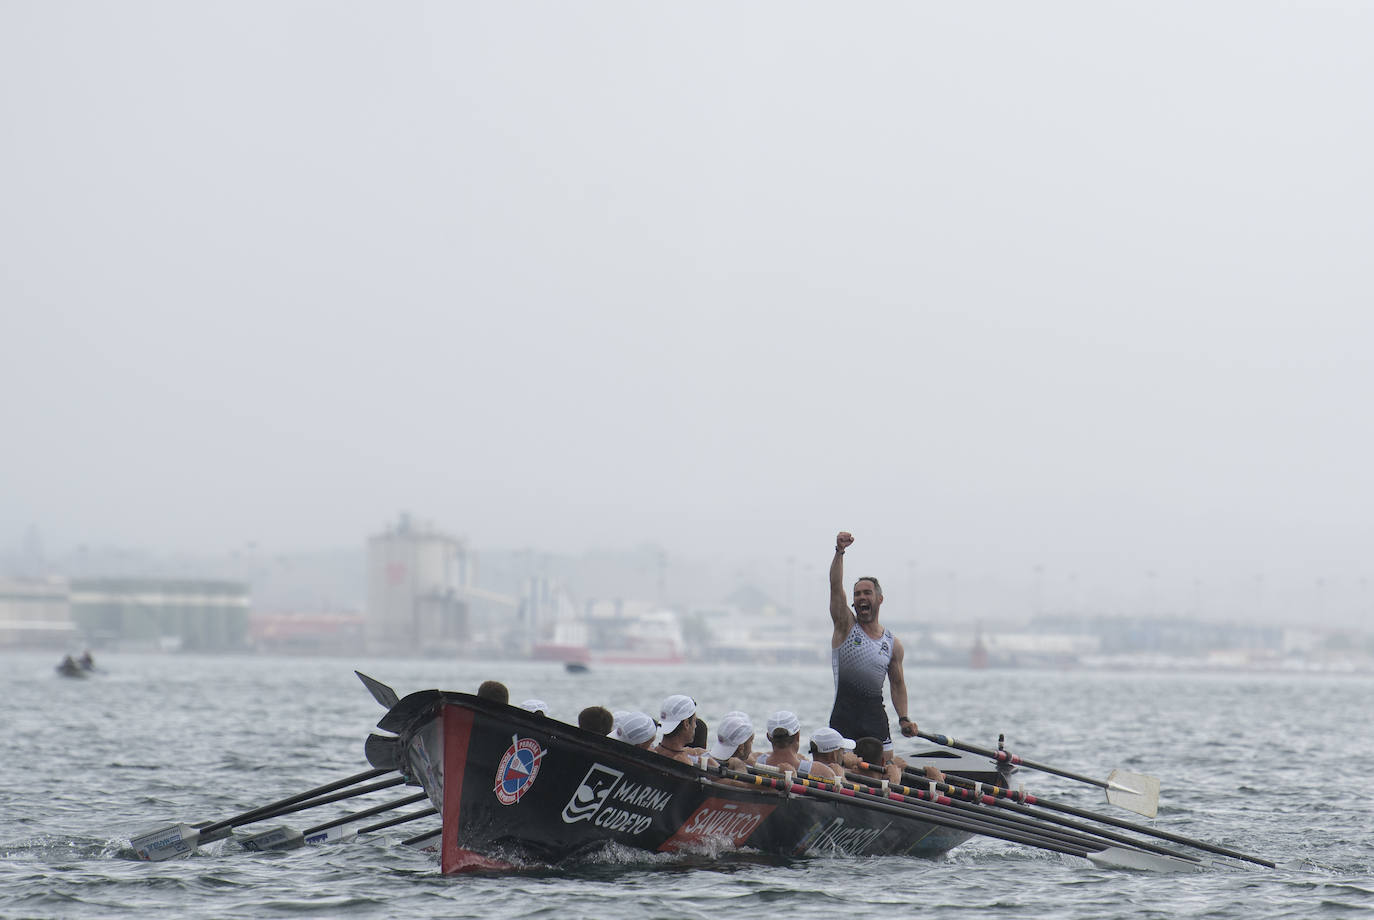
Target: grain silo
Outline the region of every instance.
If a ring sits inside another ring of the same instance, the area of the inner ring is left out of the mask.
[[[470,580],[469,558],[464,543],[403,513],[395,526],[368,539],[368,600],[366,622],[367,651],[377,654],[444,654],[460,651],[468,636],[467,605],[462,595]]]

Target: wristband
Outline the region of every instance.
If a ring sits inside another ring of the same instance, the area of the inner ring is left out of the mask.
[[[910,723],[910,719],[907,716],[903,715],[899,717],[899,724],[905,724]]]

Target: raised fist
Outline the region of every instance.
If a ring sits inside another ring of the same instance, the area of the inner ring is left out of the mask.
[[[836,550],[843,551],[854,542],[854,538],[849,532],[841,532],[837,535],[836,542]]]

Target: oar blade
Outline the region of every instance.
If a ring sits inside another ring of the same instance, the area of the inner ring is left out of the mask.
[[[303,841],[307,845],[317,845],[337,843],[356,839],[357,831],[350,825],[340,825],[305,836]]]
[[[1200,863],[1169,856],[1147,852],[1127,847],[1109,847],[1101,851],[1088,853],[1086,858],[1095,864],[1107,868],[1123,868],[1167,872],[1198,872],[1204,867]]]
[[[302,846],[305,842],[302,832],[285,826],[278,826],[268,830],[240,839],[240,843],[246,850],[258,852],[293,849]]]
[[[185,824],[174,824],[143,833],[131,839],[131,845],[139,859],[147,861],[162,861],[191,853],[197,848],[200,835],[196,828]]]
[[[1159,799],[1160,780],[1156,777],[1115,768],[1109,775],[1106,785],[1106,796],[1109,803],[1147,817],[1156,817]]]

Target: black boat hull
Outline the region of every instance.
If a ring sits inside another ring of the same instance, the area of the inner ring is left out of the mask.
[[[378,725],[398,734],[401,769],[424,788],[442,816],[441,870],[446,873],[557,862],[614,844],[653,852],[747,850],[790,856],[841,854],[939,856],[972,836],[967,831],[924,818],[919,809],[894,805],[884,807],[793,786],[785,791],[737,783],[573,726],[464,694],[424,691],[401,700]]]

